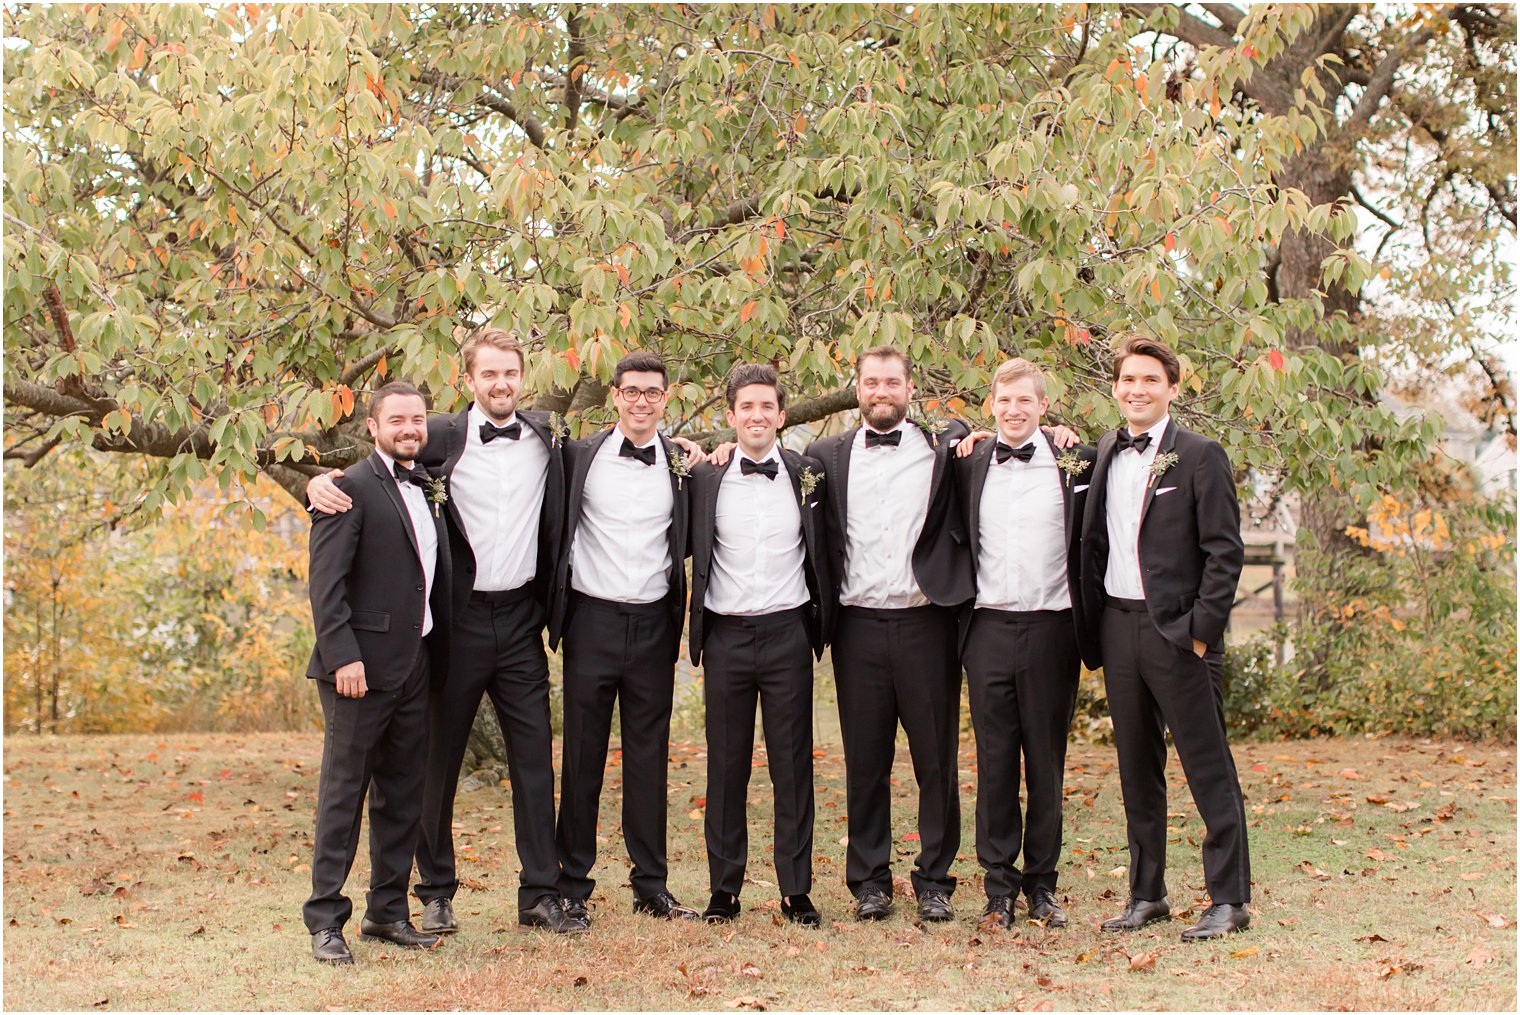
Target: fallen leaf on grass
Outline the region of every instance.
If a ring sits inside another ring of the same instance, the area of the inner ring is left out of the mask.
[[[1483,966],[1492,963],[1496,957],[1495,953],[1484,945],[1478,944],[1464,961],[1468,964],[1476,966]]]
[[[1029,1010],[1036,1012],[1049,1012],[1054,1010],[1054,1006],[1050,999],[1043,999]]]
[[[1232,958],[1244,958],[1257,955],[1259,950],[1257,947],[1253,946],[1231,953]]]
[[[1358,942],[1367,942],[1371,943],[1378,942],[1389,943],[1390,940],[1376,933],[1367,935],[1360,936],[1353,939]]]
[[[1482,879],[1486,876],[1483,872],[1469,871],[1458,874],[1459,879],[1466,881],[1473,881]]]
[[[88,896],[109,894],[112,890],[111,887],[101,880],[99,878],[92,880],[90,884],[81,890],[81,894]]]
[[[1290,926],[1299,923],[1299,918],[1295,917],[1281,918],[1276,922],[1281,926]]]
[[[1296,865],[1294,869],[1311,876],[1314,880],[1325,881],[1330,880],[1330,876],[1318,868],[1308,861],[1304,861]]]
[[[729,1007],[734,1008],[749,1008],[760,1011],[766,1011],[766,1006],[760,998],[753,996],[742,996],[734,999],[729,1003]]]
[[[1381,805],[1385,805],[1388,801],[1387,797],[1376,795],[1369,795],[1364,798],[1368,804]]]
[[[1378,979],[1387,979],[1403,971],[1403,967],[1396,965],[1386,965],[1376,974]]]
[[[1513,927],[1516,925],[1515,921],[1501,914],[1494,913],[1490,914],[1479,913],[1478,915],[1491,926],[1498,929],[1505,929]]]
[[[102,1007],[107,1005],[111,1002],[109,998],[101,998],[91,1003],[93,1007]]]
[[[1129,968],[1131,972],[1144,971],[1150,971],[1154,969],[1157,953],[1153,951],[1146,951],[1129,956],[1130,962]]]
[[[205,934],[205,926],[199,926],[187,935],[189,937],[193,937],[200,936]]]
[[[762,977],[763,975],[760,969],[752,963],[746,962],[740,966],[738,971],[740,975],[756,978]]]
[[[589,982],[588,978],[583,975],[574,978],[571,986],[578,987],[586,986]]]

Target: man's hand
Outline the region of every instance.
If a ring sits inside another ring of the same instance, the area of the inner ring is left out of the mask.
[[[1062,425],[1054,427],[1045,425],[1040,428],[1049,435],[1054,445],[1061,450],[1065,450],[1080,443],[1077,433],[1069,427]]]
[[[365,669],[363,661],[354,661],[337,669],[335,673],[336,691],[341,696],[355,698],[362,698],[366,693],[368,689],[365,677]]]
[[[955,451],[956,457],[961,458],[970,457],[978,443],[995,435],[992,431],[981,428],[973,430],[957,444]]]
[[[683,436],[670,437],[672,442],[681,448],[689,462],[694,463],[705,460],[705,454],[700,445],[688,438]]]
[[[316,510],[329,515],[347,512],[353,505],[352,499],[336,486],[335,478],[344,475],[341,469],[317,476],[309,481],[307,491],[309,504]]]
[[[1192,645],[1194,653],[1198,658],[1203,658],[1207,650],[1207,646],[1205,642],[1197,639],[1192,639]]]
[[[733,449],[737,446],[737,442],[729,441],[719,445],[710,453],[705,456],[709,464],[720,467],[724,466],[732,455]]]

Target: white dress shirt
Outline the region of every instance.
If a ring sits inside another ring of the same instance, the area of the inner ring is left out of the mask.
[[[1109,465],[1106,483],[1106,521],[1109,550],[1104,582],[1105,590],[1110,597],[1143,601],[1145,595],[1138,549],[1141,514],[1151,467],[1157,455],[1160,441],[1171,418],[1167,415],[1145,431],[1152,438],[1144,453],[1128,448],[1114,455]]]
[[[436,570],[438,545],[437,532],[432,514],[433,507],[428,501],[423,489],[411,483],[403,483],[395,478],[394,459],[377,448],[376,452],[382,460],[391,481],[397,485],[408,513],[413,533],[416,537],[418,557],[424,571],[424,615],[421,633],[424,637],[432,631],[433,623],[430,600]]]
[[[805,557],[799,504],[778,446],[773,445],[768,455],[753,460],[740,450],[725,472],[717,494],[713,556],[704,605],[717,613],[738,616],[758,616],[803,606],[809,598],[804,571]],[[778,471],[774,480],[760,474],[743,475],[742,464],[746,460],[777,463]]]
[[[841,605],[883,609],[899,609],[928,605],[930,601],[919,587],[913,571],[912,556],[927,517],[935,454],[919,429],[905,420],[893,429],[903,433],[898,446],[864,447],[868,426],[862,425],[854,439],[848,470],[845,569],[840,588]]]
[[[1037,430],[1029,439],[1035,450],[1028,464],[1010,456],[1002,465],[992,456],[980,499],[976,607],[1009,611],[1049,611],[1071,609],[1067,570],[1067,538],[1060,469],[1048,443]]]
[[[620,449],[627,440],[619,427],[604,440],[588,469],[583,492],[580,518],[571,549],[571,588],[586,595],[605,600],[626,603],[652,603],[669,595],[671,559],[669,530],[673,521],[674,496],[667,457],[658,436],[650,438],[656,450],[654,466],[620,455]]]
[[[473,588],[484,592],[517,589],[536,577],[539,530],[549,462],[549,450],[532,429],[522,422],[519,440],[497,437],[487,444],[480,441],[480,425],[490,421],[476,405],[467,414],[465,447],[450,476],[450,493],[475,559],[476,571]],[[501,426],[522,421],[514,414]]]

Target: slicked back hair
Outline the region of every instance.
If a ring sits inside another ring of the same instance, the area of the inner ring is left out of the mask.
[[[1135,333],[1125,336],[1114,358],[1113,365],[1113,380],[1117,383],[1124,360],[1131,356],[1146,356],[1162,362],[1169,384],[1174,386],[1180,384],[1180,361],[1175,352],[1163,342]]]
[[[668,371],[660,358],[653,353],[638,351],[629,353],[620,359],[614,368],[613,387],[621,387],[622,377],[629,372],[658,372],[662,378],[662,385],[668,387],[669,381]]]
[[[387,383],[375,391],[370,398],[366,412],[367,418],[379,421],[381,409],[385,400],[393,396],[416,396],[422,398],[424,407],[428,408],[428,400],[425,394],[414,385],[402,380],[394,380]]]
[[[993,378],[989,397],[995,399],[1000,385],[1013,383],[1025,377],[1033,379],[1036,396],[1043,399],[1046,395],[1046,381],[1043,371],[1033,363],[1022,358],[1013,358],[1000,365]]]
[[[858,380],[860,373],[860,365],[865,359],[872,358],[894,360],[901,364],[905,378],[911,380],[912,374],[912,367],[910,357],[898,347],[886,345],[870,348],[859,354],[856,360],[856,372]]]
[[[741,388],[752,385],[765,385],[773,387],[777,398],[777,409],[785,410],[786,397],[777,372],[773,367],[765,364],[740,364],[733,368],[728,376],[725,393],[728,406],[730,410],[734,409],[738,392]]]
[[[487,326],[476,330],[469,335],[461,347],[461,353],[466,374],[472,374],[478,351],[482,346],[489,346],[505,352],[515,353],[519,359],[520,369],[525,372],[526,368],[524,347],[518,337],[513,333],[499,328]]]

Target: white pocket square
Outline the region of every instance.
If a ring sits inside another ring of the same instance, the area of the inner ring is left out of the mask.
[[[1171,487],[1166,487],[1158,488],[1156,492],[1156,496],[1171,492],[1177,489],[1174,485]]]
[[[1073,487],[1073,492],[1081,492],[1085,490],[1089,489],[1090,484],[1085,484],[1077,486]]]

